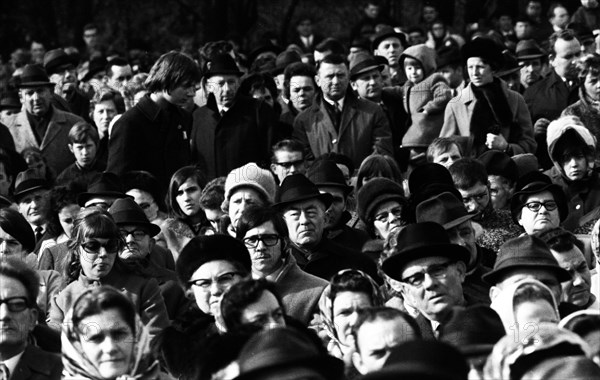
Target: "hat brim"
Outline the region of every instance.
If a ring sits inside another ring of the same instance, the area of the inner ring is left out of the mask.
[[[39,180],[32,180],[31,185],[26,188],[22,190],[16,191],[15,192],[13,196],[17,201],[22,197],[27,194],[34,191],[42,189],[45,190],[50,190],[50,187],[46,181],[41,179]]]
[[[332,187],[341,188],[347,196],[353,189],[353,187],[335,182],[319,182],[321,183],[316,183],[314,184],[318,187]]]
[[[4,196],[0,195],[0,208],[3,207],[8,207],[12,205],[12,201],[8,198]]]
[[[546,56],[543,54],[530,54],[532,55],[528,55],[518,56],[516,58],[517,62],[525,61],[535,59],[540,59]]]
[[[38,82],[30,82],[22,83],[17,86],[19,88],[23,88],[42,87],[54,87],[56,84],[52,82],[36,81]]]
[[[375,70],[381,71],[383,69],[383,65],[377,64],[379,65],[373,65],[365,67],[354,73],[350,73],[350,80],[355,80],[356,78],[362,74]]]
[[[294,365],[304,365],[323,375],[328,379],[337,379],[343,375],[344,369],[343,361],[330,355],[323,355],[319,356],[315,356],[289,361],[279,362],[275,360],[272,365],[259,368],[242,373],[233,380],[243,380],[262,379],[265,372],[280,368],[285,368]]]
[[[393,31],[391,31],[378,36],[376,36],[373,41],[371,46],[372,50],[373,50],[377,49],[380,43],[384,40],[388,38],[393,37],[398,38],[403,46],[405,47],[407,46],[407,42],[406,37],[404,34]]]
[[[473,214],[468,214],[453,220],[442,225],[445,230],[447,230],[457,226],[475,217],[477,215]]]
[[[86,202],[92,198],[103,197],[125,198],[127,197],[132,198],[131,196],[120,192],[112,191],[107,191],[103,192],[91,193],[86,192],[78,195],[77,200],[79,206],[84,207]]]
[[[518,72],[521,68],[519,67],[515,67],[517,68],[512,68],[507,70],[501,71],[496,72],[495,74],[497,77],[501,77],[512,74]]]
[[[117,223],[116,222],[117,226],[128,225],[132,225],[139,226],[143,227],[147,229],[150,236],[151,237],[153,237],[160,233],[161,231],[160,227],[150,222],[132,221],[123,221]]]
[[[559,281],[560,282],[570,281],[572,278],[568,271],[558,266],[549,265],[537,263],[516,263],[513,265],[507,266],[493,270],[487,273],[482,276],[482,280],[489,285],[496,285],[500,281],[501,281],[505,274],[509,271],[516,268],[539,268],[548,269],[556,273]]]
[[[382,269],[385,274],[395,280],[402,281],[400,273],[409,262],[426,257],[445,257],[453,260],[462,261],[466,264],[469,262],[470,252],[464,247],[456,244],[446,243],[433,243],[435,244],[423,245],[412,248],[402,250],[398,253],[385,260],[382,265]]]
[[[516,224],[519,224],[518,218],[519,216],[519,212],[524,206],[520,200],[521,196],[535,194],[546,191],[550,191],[553,195],[558,206],[560,221],[561,223],[568,217],[568,202],[566,196],[559,185],[552,183],[550,184],[545,184],[539,187],[533,187],[529,189],[522,190],[514,193],[511,199],[511,212],[513,220]]]
[[[322,193],[318,195],[312,194],[303,196],[296,198],[283,202],[276,203],[272,206],[278,210],[282,210],[291,205],[300,202],[312,199],[316,199],[324,203],[326,210],[330,207],[333,202],[333,196],[328,193]]]

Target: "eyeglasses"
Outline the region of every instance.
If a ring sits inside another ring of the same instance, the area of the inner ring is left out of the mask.
[[[431,278],[438,279],[442,279],[446,277],[448,268],[454,263],[452,262],[447,262],[446,263],[430,265],[428,268],[424,268],[423,272],[416,273],[408,277],[400,280],[401,282],[406,283],[414,287],[420,287],[423,283],[425,279],[425,274],[428,274]]]
[[[273,234],[259,234],[242,239],[247,248],[256,248],[261,241],[266,247],[274,246],[277,244],[280,238],[279,235]]]
[[[202,279],[190,280],[188,283],[190,286],[193,285],[198,287],[205,291],[209,289],[213,283],[216,283],[219,288],[224,288],[229,286],[233,284],[234,280],[238,277],[242,275],[241,273],[237,272],[228,272],[214,278],[212,279]]]
[[[525,204],[526,207],[533,212],[537,212],[540,210],[542,206],[548,211],[552,211],[556,209],[557,209],[558,205],[555,201],[551,201],[543,202],[533,201]]]
[[[120,247],[120,243],[118,239],[110,239],[105,243],[101,243],[95,240],[91,240],[83,243],[81,243],[81,247],[88,253],[95,254],[99,253],[100,249],[104,247],[107,253],[112,254],[117,253]]]
[[[402,216],[402,209],[401,207],[397,207],[390,210],[382,212],[378,214],[374,217],[375,221],[377,221],[381,223],[385,223],[388,219],[391,213],[394,217],[399,218]]]
[[[146,237],[148,234],[145,230],[137,229],[129,231],[125,229],[120,229],[121,238],[126,239],[129,235],[133,235],[134,239],[136,240],[140,240]]]
[[[9,311],[12,312],[19,312],[23,311],[29,307],[29,302],[27,298],[25,297],[11,297],[4,299],[0,299],[0,305],[2,304],[6,304]]]
[[[484,200],[488,195],[488,191],[487,189],[477,194],[471,196],[463,197],[462,198],[463,203],[470,203],[471,201],[480,202]]]
[[[278,162],[274,164],[281,166],[286,169],[290,169],[291,167],[295,167],[305,163],[303,159],[301,160],[292,161],[286,162]]]

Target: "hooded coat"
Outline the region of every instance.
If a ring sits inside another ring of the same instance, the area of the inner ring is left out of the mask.
[[[436,52],[422,43],[406,49],[401,57],[401,66],[406,58],[411,58],[417,60],[423,68],[425,78],[417,84],[407,80],[403,87],[403,104],[406,111],[410,116],[409,127],[402,140],[402,145],[408,147],[421,147],[426,148],[439,134],[444,121],[444,111],[452,96],[452,92],[444,77],[440,74],[435,72],[436,68]]]
[[[569,216],[561,225],[566,229],[572,231],[592,221],[598,219],[600,211],[600,173],[594,168],[596,144],[595,138],[577,117],[563,117],[549,124],[547,131],[547,137],[548,153],[554,166],[544,173],[550,177],[552,182],[561,186],[568,200]],[[559,150],[563,140],[570,146],[577,144],[585,147],[587,163],[587,173],[583,179],[574,181],[569,180],[564,171],[560,158],[564,154]]]

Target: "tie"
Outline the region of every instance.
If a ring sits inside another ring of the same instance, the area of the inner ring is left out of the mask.
[[[221,117],[223,117],[226,112],[225,108],[224,110],[223,108],[220,112]]]
[[[6,365],[4,363],[0,363],[0,380],[8,380],[10,375],[10,372]]]
[[[340,120],[340,116],[341,112],[340,109],[339,104],[336,100],[333,105],[334,121],[334,122],[336,129],[339,129]]]
[[[35,229],[35,237],[36,243],[39,242],[42,237],[42,235],[43,227],[39,226],[38,225]]]

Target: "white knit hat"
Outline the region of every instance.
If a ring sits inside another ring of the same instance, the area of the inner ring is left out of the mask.
[[[261,168],[255,163],[249,163],[233,170],[227,176],[225,184],[225,199],[229,200],[233,190],[239,187],[250,187],[256,190],[271,204],[273,203],[277,187],[273,174],[269,171]]]

